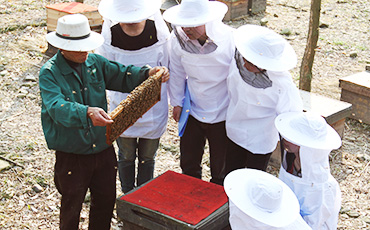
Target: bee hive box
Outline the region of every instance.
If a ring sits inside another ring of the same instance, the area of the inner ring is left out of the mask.
[[[370,102],[370,71],[362,71],[364,72],[357,73],[350,76],[346,77],[340,79],[341,96],[341,100],[347,102],[352,103],[353,109],[350,117],[358,120],[367,124],[370,124],[370,106],[369,108]]]
[[[266,0],[217,0],[224,3],[228,6],[228,11],[223,19],[227,21],[243,16],[250,14],[255,14],[266,11]]]
[[[101,32],[102,22],[102,18],[99,13],[97,8],[92,6],[77,2],[63,2],[65,3],[60,3],[46,6],[47,18],[47,28],[48,32],[55,31],[57,24],[57,20],[61,17],[68,14],[77,14],[77,13],[85,15],[88,18],[91,29],[96,32]]]
[[[169,170],[117,199],[116,204],[117,217],[123,224],[122,229],[129,230],[202,230],[231,230],[229,223],[229,216],[228,199],[222,186],[186,175],[174,172]]]

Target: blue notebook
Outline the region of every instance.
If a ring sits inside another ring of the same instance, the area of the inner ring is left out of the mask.
[[[187,84],[186,82],[185,89],[185,96],[182,108],[182,110],[178,124],[179,135],[180,137],[183,135],[187,123],[191,108],[190,97],[190,95]]]

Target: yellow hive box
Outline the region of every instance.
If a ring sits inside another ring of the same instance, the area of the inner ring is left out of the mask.
[[[60,3],[46,6],[47,18],[47,28],[48,32],[55,31],[57,24],[57,20],[61,17],[68,14],[75,14],[77,13],[85,15],[88,18],[91,29],[96,32],[101,32],[102,22],[102,18],[98,11],[99,10],[95,7],[78,2],[68,2],[64,3]]]

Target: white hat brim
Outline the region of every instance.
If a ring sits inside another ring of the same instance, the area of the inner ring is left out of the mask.
[[[266,70],[279,72],[289,70],[295,67],[297,63],[297,57],[295,52],[292,46],[280,35],[276,33],[276,35],[280,36],[284,41],[285,45],[282,55],[277,59],[270,58],[260,53],[256,53],[256,51],[249,46],[248,47],[248,42],[258,36],[263,36],[263,34],[268,34],[273,32],[273,31],[265,27],[254,25],[245,25],[238,28],[235,32],[234,36],[235,44],[238,50],[244,58],[258,67]]]
[[[62,38],[56,35],[55,31],[47,34],[46,37],[47,41],[54,47],[68,51],[82,51],[80,52],[90,51],[95,49],[99,47],[104,43],[104,39],[102,35],[93,31],[90,32],[90,36],[86,38],[77,40],[74,40]]]
[[[300,209],[298,201],[295,194],[292,191],[286,184],[274,176],[266,172],[254,169],[249,169],[245,168],[232,171],[225,177],[224,184],[224,188],[227,195],[232,202],[243,212],[254,219],[270,226],[277,227],[284,227],[294,222],[298,218]],[[271,183],[278,183],[283,189],[281,204],[280,209],[274,212],[267,212],[255,206],[249,196],[246,188],[254,186],[250,184],[253,180],[257,180],[259,179],[271,180]]]
[[[338,149],[341,145],[341,139],[339,135],[330,125],[326,124],[327,131],[325,136],[319,139],[313,139],[309,136],[302,133],[291,125],[291,121],[299,116],[303,116],[303,113],[297,112],[287,112],[289,113],[284,113],[277,116],[275,120],[275,125],[277,129],[283,138],[290,142],[299,146],[303,146],[316,149],[322,149],[327,150]]]
[[[115,8],[113,4],[113,0],[102,0],[99,5],[98,8],[99,13],[105,18],[109,19],[116,22],[127,23],[136,23],[140,22],[149,18],[153,15],[160,9],[161,5],[161,1],[157,0],[152,0],[147,2],[151,3],[145,7],[144,7],[137,9],[124,12],[120,11],[119,9]]]
[[[208,2],[209,6],[209,12],[211,12],[207,14],[195,15],[194,17],[188,16],[190,17],[184,17],[184,15],[180,13],[181,9],[181,4],[179,5],[174,6],[166,10],[163,14],[163,18],[168,22],[176,26],[185,27],[195,27],[200,26],[219,18],[222,20],[228,10],[228,7],[224,3],[216,1],[210,1]]]

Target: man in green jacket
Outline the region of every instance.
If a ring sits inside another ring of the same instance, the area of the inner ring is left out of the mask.
[[[60,212],[60,229],[78,229],[80,213],[87,189],[90,189],[91,199],[89,222],[89,230],[95,229],[100,230],[109,229],[116,196],[116,180],[117,162],[114,148],[106,144],[105,126],[113,122],[107,113],[106,89],[114,90],[128,93],[151,75],[155,74],[160,68],[164,68],[163,81],[167,81],[169,77],[168,70],[164,67],[146,67],[124,66],[118,63],[110,61],[99,55],[88,52],[103,44],[103,37],[99,34],[91,31],[86,17],[80,14],[63,16],[58,20],[56,32],[49,33],[46,37],[49,43],[59,49],[58,53],[47,62],[40,70],[39,82],[42,101],[41,119],[45,138],[50,149],[56,150],[56,158],[54,179],[57,188],[62,196]]]

